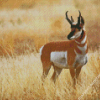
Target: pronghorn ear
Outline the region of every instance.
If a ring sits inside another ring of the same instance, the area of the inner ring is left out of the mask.
[[[85,22],[82,16],[81,17],[80,23],[81,22],[79,26],[79,27],[83,28]]]
[[[81,23],[84,25],[85,22],[83,17],[81,15]]]

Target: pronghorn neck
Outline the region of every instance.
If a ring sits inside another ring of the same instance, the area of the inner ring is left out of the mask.
[[[82,30],[82,32],[80,36],[76,39],[75,40],[76,43],[79,44],[85,44],[85,43],[87,39],[87,37],[84,30]]]
[[[82,30],[82,32],[80,36],[76,39],[75,38],[75,42],[77,47],[75,50],[76,53],[81,54],[86,54],[88,51],[87,42],[87,38],[86,34],[84,30]]]

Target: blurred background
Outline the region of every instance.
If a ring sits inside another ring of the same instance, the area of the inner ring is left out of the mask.
[[[46,43],[51,41],[66,40],[67,40],[66,36],[69,34],[70,30],[70,26],[66,19],[65,18],[65,12],[68,11],[69,11],[68,16],[73,16],[74,20],[77,21],[77,17],[79,16],[78,10],[80,10],[82,15],[83,16],[85,20],[85,24],[86,32],[88,36],[88,39],[89,49],[97,50],[100,46],[100,27],[100,13],[99,15],[100,9],[100,4],[99,0],[0,0],[0,55],[15,55],[26,54],[32,52],[39,52],[39,48]]]

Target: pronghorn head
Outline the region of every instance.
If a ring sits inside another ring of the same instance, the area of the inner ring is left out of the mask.
[[[70,23],[71,27],[71,31],[70,34],[66,37],[70,40],[75,39],[79,37],[82,33],[82,31],[84,27],[84,20],[82,16],[81,17],[81,12],[79,10],[79,15],[77,23],[75,23],[71,15],[71,20],[69,19],[67,14],[68,12],[67,10],[66,14],[66,18],[69,23]]]

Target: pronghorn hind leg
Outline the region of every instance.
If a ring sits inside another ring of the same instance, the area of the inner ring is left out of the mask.
[[[62,70],[62,69],[55,66],[53,66],[54,68],[54,72],[51,78],[54,82],[55,84],[56,80],[60,74]]]
[[[51,67],[51,65],[49,64],[43,64],[43,70],[42,79],[45,79],[48,74]]]

